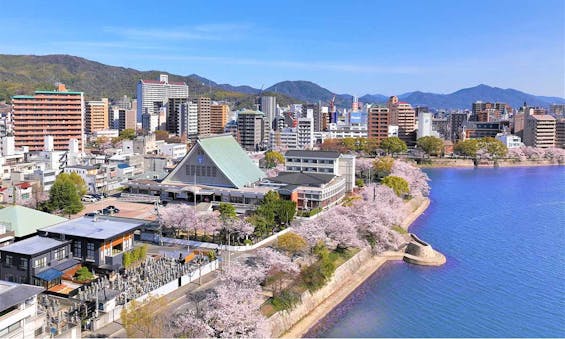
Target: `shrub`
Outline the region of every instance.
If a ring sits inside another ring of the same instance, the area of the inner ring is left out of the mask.
[[[277,242],[277,248],[283,251],[292,255],[298,253],[302,252],[307,248],[307,243],[305,239],[301,236],[297,234],[292,232],[288,232],[278,237]]]
[[[94,277],[94,276],[88,269],[88,268],[83,266],[76,271],[75,275],[76,279],[80,282],[84,282],[92,280]]]
[[[300,302],[300,296],[297,292],[290,290],[284,290],[277,296],[273,297],[271,303],[277,311],[286,310],[292,309],[294,306]]]
[[[360,178],[357,178],[355,181],[355,185],[359,187],[363,187],[365,184],[364,185],[364,180]]]
[[[305,286],[309,291],[313,292],[321,288],[325,285],[326,278],[321,272],[319,263],[315,263],[303,269],[301,273],[301,279]]]

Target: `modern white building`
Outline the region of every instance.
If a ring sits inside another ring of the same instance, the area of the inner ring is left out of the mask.
[[[427,136],[432,136],[432,113],[426,112],[421,112],[418,117],[417,138],[419,138]]]
[[[306,149],[311,149],[314,144],[314,121],[312,117],[307,118],[299,118],[297,124],[297,142],[298,148]]]
[[[515,135],[499,133],[500,134],[497,134],[495,138],[505,144],[508,149],[520,147],[524,145],[520,137]]]
[[[328,137],[331,139],[354,138],[366,138],[368,135],[367,124],[354,124],[334,123],[330,123],[328,131],[329,132]]]
[[[188,98],[189,94],[189,90],[187,84],[184,82],[169,82],[168,75],[161,74],[159,80],[140,80],[137,85],[137,117],[138,121],[141,120],[142,114],[147,113],[151,115],[158,115],[161,107],[163,107],[167,103],[169,98]]]
[[[277,108],[276,97],[272,96],[262,96],[261,99],[261,108],[260,110],[265,114],[266,124],[268,124],[270,130],[272,127],[272,123],[275,117],[277,112],[276,113]]]
[[[38,306],[37,295],[44,291],[43,287],[21,284],[0,280],[0,338],[15,338],[32,339],[38,337],[43,337],[43,329],[46,324],[45,319],[45,315],[38,312]]]
[[[102,138],[102,137],[110,139],[115,138],[119,136],[119,130],[117,129],[104,129],[106,130],[102,130],[94,131],[92,135],[94,139]]]
[[[340,154],[339,152],[331,151],[296,150],[290,150],[285,153],[285,164],[287,172],[316,173],[320,173],[331,174],[344,177],[346,180],[346,191],[350,193],[355,185],[355,156]]]
[[[158,154],[166,156],[174,160],[175,159],[179,159],[185,156],[187,152],[187,147],[185,144],[169,143],[159,144]]]
[[[389,125],[388,128],[388,137],[398,137],[399,135],[399,127],[396,125]]]
[[[285,128],[275,131],[271,130],[270,132],[269,145],[269,149],[274,149],[284,147],[288,149],[294,149],[298,148],[298,135],[296,129],[289,128]]]

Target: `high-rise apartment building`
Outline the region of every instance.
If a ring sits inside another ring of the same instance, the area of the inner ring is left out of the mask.
[[[318,104],[305,104],[307,105],[303,105],[303,107],[302,116],[306,118],[312,118],[313,120],[313,127],[315,132],[317,132],[322,131],[323,121],[323,117],[322,119],[320,105]]]
[[[388,106],[391,116],[391,124],[398,126],[399,130],[399,138],[408,144],[414,144],[416,124],[415,112],[411,105],[405,102],[400,102],[396,96],[391,96],[388,102]]]
[[[271,126],[274,119],[277,113],[277,106],[276,97],[272,96],[262,96],[260,100],[260,109],[265,115],[266,122]]]
[[[313,118],[299,118],[297,124],[297,146],[302,149],[312,149],[314,144],[314,125]]]
[[[99,101],[87,101],[85,105],[85,133],[90,134],[96,131],[104,130],[109,128],[109,105],[108,98],[103,98]]]
[[[375,138],[379,140],[379,141],[388,137],[388,127],[390,124],[391,119],[389,110],[386,106],[372,105],[368,110],[368,122],[367,126],[369,138]]]
[[[119,117],[118,120],[118,130],[121,131],[125,129],[136,129],[137,120],[136,117],[136,110],[132,109],[119,109],[118,112]]]
[[[556,119],[549,115],[532,115],[526,114],[524,131],[523,132],[523,141],[526,146],[529,146],[541,148],[548,148],[555,147],[556,131]]]
[[[140,80],[137,85],[137,97],[138,103],[137,110],[137,120],[141,121],[142,114],[147,113],[153,115],[157,115],[160,113],[160,109],[168,103],[169,99],[182,98],[188,98],[189,94],[189,90],[187,84],[184,82],[168,82],[168,75],[161,74],[159,80]]]
[[[211,99],[206,97],[199,97],[193,100],[197,105],[198,123],[198,136],[206,136],[211,134],[211,119],[210,115],[211,105]]]
[[[468,114],[464,112],[454,112],[450,114],[449,119],[450,131],[451,135],[450,137],[452,141],[456,141],[460,139],[462,128],[467,121],[468,121]]]
[[[166,120],[166,130],[170,133],[175,134],[179,136],[182,134],[182,118],[183,108],[188,102],[188,98],[169,98],[166,108],[167,119]]]
[[[74,139],[78,141],[80,150],[83,150],[84,117],[85,106],[83,92],[75,92],[67,91],[65,86],[61,84],[56,91],[36,91],[34,95],[19,95],[12,97],[13,107],[13,125],[16,147],[28,146],[31,151],[42,151],[44,144],[44,136],[51,135],[54,139],[54,150],[68,150],[69,140]]]
[[[212,134],[220,134],[224,133],[224,128],[228,121],[229,107],[227,104],[220,104],[216,105],[210,105],[210,128]]]
[[[556,121],[556,136],[555,147],[565,149],[565,118],[561,118]]]
[[[264,116],[263,112],[247,110],[238,113],[237,120],[237,126],[240,146],[249,151],[254,151],[260,149],[264,140],[265,130]]]

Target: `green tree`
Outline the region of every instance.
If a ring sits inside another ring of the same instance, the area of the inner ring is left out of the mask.
[[[431,155],[439,155],[443,152],[444,144],[442,139],[432,136],[424,136],[426,137],[422,137],[417,140],[417,146],[421,148],[426,154]]]
[[[389,175],[382,180],[381,183],[389,187],[394,191],[397,196],[402,197],[406,196],[410,191],[409,187],[409,183],[404,179],[400,177],[396,176],[393,176]]]
[[[88,269],[88,268],[83,266],[76,271],[75,274],[76,279],[80,282],[86,282],[91,280],[95,277],[94,276]]]
[[[234,206],[232,204],[223,202],[218,205],[218,210],[220,213],[220,218],[223,222],[227,222],[236,218],[237,216],[236,210]]]
[[[293,220],[296,213],[296,204],[294,201],[286,200],[279,200],[275,206],[275,220],[278,224],[285,225],[289,225],[292,220]]]
[[[121,139],[127,139],[131,140],[135,139],[136,135],[136,131],[133,129],[125,129],[120,132],[119,137]]]
[[[280,164],[284,164],[285,162],[285,157],[279,152],[270,150],[265,153],[265,158],[266,166],[267,168],[271,168],[275,167]]]
[[[297,254],[302,252],[307,249],[307,243],[305,239],[301,236],[293,232],[289,232],[282,235],[277,238],[277,248],[291,255]]]
[[[505,144],[501,142],[501,141],[491,137],[485,137],[478,140],[478,149],[484,149],[491,155],[498,158],[503,157],[507,154],[508,150]]]
[[[127,337],[132,338],[141,338],[139,337],[150,338],[167,337],[166,329],[168,325],[168,321],[165,310],[167,305],[167,299],[151,296],[142,303],[140,303],[134,300],[129,303],[128,306],[123,308],[120,315],[121,320],[126,333]]]
[[[379,143],[378,139],[374,138],[367,138],[364,147],[364,151],[369,155],[373,155],[373,156],[377,154],[377,150],[379,149]]]
[[[380,179],[387,176],[391,173],[393,164],[394,164],[394,159],[389,156],[385,156],[387,157],[383,157],[376,159],[373,163],[373,167],[375,174],[378,179]]]
[[[75,214],[82,210],[84,207],[81,201],[81,196],[86,190],[86,186],[82,178],[75,173],[68,174],[66,173],[60,173],[57,177],[50,190],[50,196],[46,206],[51,211],[62,211],[66,214]]]
[[[475,157],[479,149],[479,145],[478,140],[474,139],[468,139],[470,140],[460,141],[454,146],[454,151],[459,154],[466,156],[473,157]]]
[[[407,152],[407,147],[406,143],[399,138],[397,137],[390,137],[383,139],[380,144],[380,148],[384,150],[387,154],[394,154]]]

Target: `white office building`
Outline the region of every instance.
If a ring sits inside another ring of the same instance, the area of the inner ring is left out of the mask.
[[[432,113],[427,112],[425,113],[421,112],[418,117],[418,121],[417,138],[419,138],[427,136],[431,136],[433,135],[432,130]]]
[[[137,120],[140,121],[143,114],[147,113],[151,115],[158,115],[161,107],[164,107],[168,102],[169,98],[184,98],[188,99],[189,94],[188,85],[184,82],[169,82],[168,75],[161,74],[159,80],[140,80],[137,85]]]

